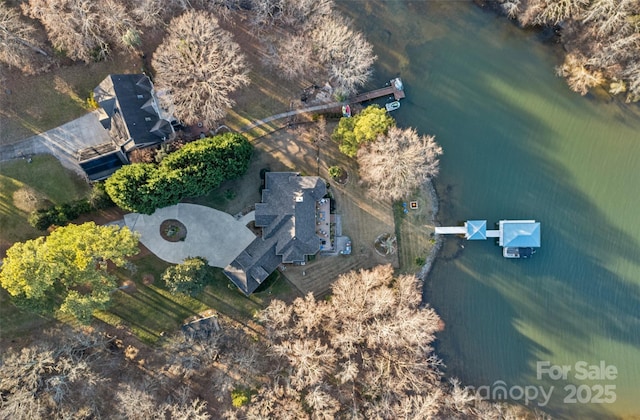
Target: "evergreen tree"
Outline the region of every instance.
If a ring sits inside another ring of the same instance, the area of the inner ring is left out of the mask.
[[[373,142],[380,134],[386,134],[390,127],[395,126],[395,120],[383,109],[375,105],[366,108],[361,112],[355,116],[342,118],[332,135],[332,139],[339,143],[339,147],[340,151],[350,157],[355,157],[361,144],[365,142]]]

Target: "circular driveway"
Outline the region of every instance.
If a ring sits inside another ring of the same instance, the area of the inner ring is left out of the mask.
[[[177,264],[183,262],[185,258],[198,256],[206,258],[210,266],[224,268],[230,263],[255,239],[255,235],[246,226],[253,218],[253,212],[239,220],[224,212],[209,207],[193,204],[181,203],[174,206],[158,209],[151,215],[145,215],[134,213],[127,214],[124,218],[125,225],[131,230],[140,233],[140,242],[158,257],[168,262]],[[168,219],[177,219],[185,225],[187,232],[185,240],[177,242],[168,242],[160,236],[160,226],[163,221]]]

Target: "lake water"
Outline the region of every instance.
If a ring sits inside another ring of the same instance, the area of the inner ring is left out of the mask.
[[[506,260],[493,242],[465,242],[449,237],[425,289],[426,298],[438,311],[447,325],[436,346],[447,365],[447,373],[472,386],[490,386],[494,391],[503,380],[512,397],[524,402],[515,386],[543,388],[551,397],[544,410],[563,418],[593,418],[640,415],[640,193],[640,113],[637,106],[628,106],[605,98],[583,97],[569,91],[563,80],[553,75],[560,58],[557,46],[543,44],[538,33],[517,28],[507,20],[466,2],[370,2],[350,1],[341,4],[375,45],[379,60],[376,70],[376,85],[400,73],[406,85],[407,98],[395,115],[401,126],[415,126],[420,132],[434,134],[444,150],[436,186],[441,199],[440,223],[454,226],[468,219],[487,219],[490,226],[501,219],[536,219],[542,223],[542,248],[529,260]],[[617,376],[582,380],[575,363],[600,364],[600,360],[617,368]],[[571,366],[564,379],[553,380],[547,373],[537,378],[537,362]],[[586,403],[600,399],[614,403]]]

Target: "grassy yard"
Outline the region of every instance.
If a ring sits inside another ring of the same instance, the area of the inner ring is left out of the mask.
[[[13,143],[30,136],[53,128],[84,115],[88,109],[87,100],[92,90],[110,73],[131,73],[140,71],[140,61],[134,56],[128,53],[115,56],[105,61],[87,65],[82,63],[64,66],[50,72],[33,76],[24,76],[13,73],[7,74],[6,89],[0,92],[0,127],[0,144]]]
[[[109,310],[96,312],[96,318],[112,326],[128,328],[142,342],[152,345],[158,343],[164,333],[173,334],[190,318],[210,309],[249,327],[253,325],[252,319],[254,314],[267,306],[272,299],[276,298],[290,302],[301,294],[283,277],[278,272],[274,273],[258,291],[249,297],[241,293],[223,274],[221,269],[210,267],[211,274],[209,283],[201,294],[195,297],[171,293],[165,288],[161,278],[162,273],[170,264],[159,259],[151,253],[134,260],[134,273],[124,269],[117,270],[116,275],[121,283],[130,285],[124,290],[118,290],[114,292]],[[67,315],[43,316],[15,307],[4,290],[0,290],[0,348],[10,345],[13,340],[28,336],[36,331],[52,326],[59,322],[77,325],[77,321]],[[149,275],[153,277],[152,283],[144,279]]]
[[[283,278],[277,273],[253,295],[246,297],[224,275],[221,269],[210,268],[210,282],[202,293],[195,297],[171,293],[165,288],[161,278],[162,272],[170,265],[150,253],[134,261],[136,267],[134,274],[127,270],[118,270],[117,275],[122,282],[132,282],[126,290],[117,290],[113,296],[113,303],[109,310],[97,312],[97,318],[113,326],[126,326],[142,341],[148,344],[156,344],[165,333],[170,334],[174,332],[189,318],[212,308],[218,313],[250,326],[253,315],[258,311],[266,307],[273,297],[291,302],[298,295],[297,291]],[[153,281],[148,280],[152,275]]]
[[[5,290],[0,288],[0,348],[4,348],[17,339],[27,337],[35,331],[44,329],[55,324],[56,320],[52,317],[44,317],[16,307],[10,300],[9,294]]]
[[[402,273],[413,274],[418,272],[424,263],[422,260],[427,258],[435,243],[433,236],[434,232],[433,219],[429,194],[422,189],[418,189],[406,202],[407,206],[407,213],[404,212],[403,202],[394,203],[393,209],[395,225],[395,231],[397,239],[400,270]],[[418,206],[417,209],[411,209],[410,204],[411,201],[417,201]]]
[[[0,163],[0,259],[4,254],[7,248],[15,242],[34,238],[43,234],[29,225],[27,219],[30,212],[43,205],[50,204],[58,204],[88,196],[90,189],[86,182],[69,170],[65,168],[51,155],[38,155],[33,157],[32,161],[22,160]]]

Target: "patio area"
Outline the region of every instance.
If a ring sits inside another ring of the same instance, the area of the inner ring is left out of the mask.
[[[317,202],[316,203],[316,235],[321,239],[320,251],[332,251],[334,247],[333,239],[331,233],[331,227],[330,223],[331,219],[330,210],[330,199],[324,198]]]

